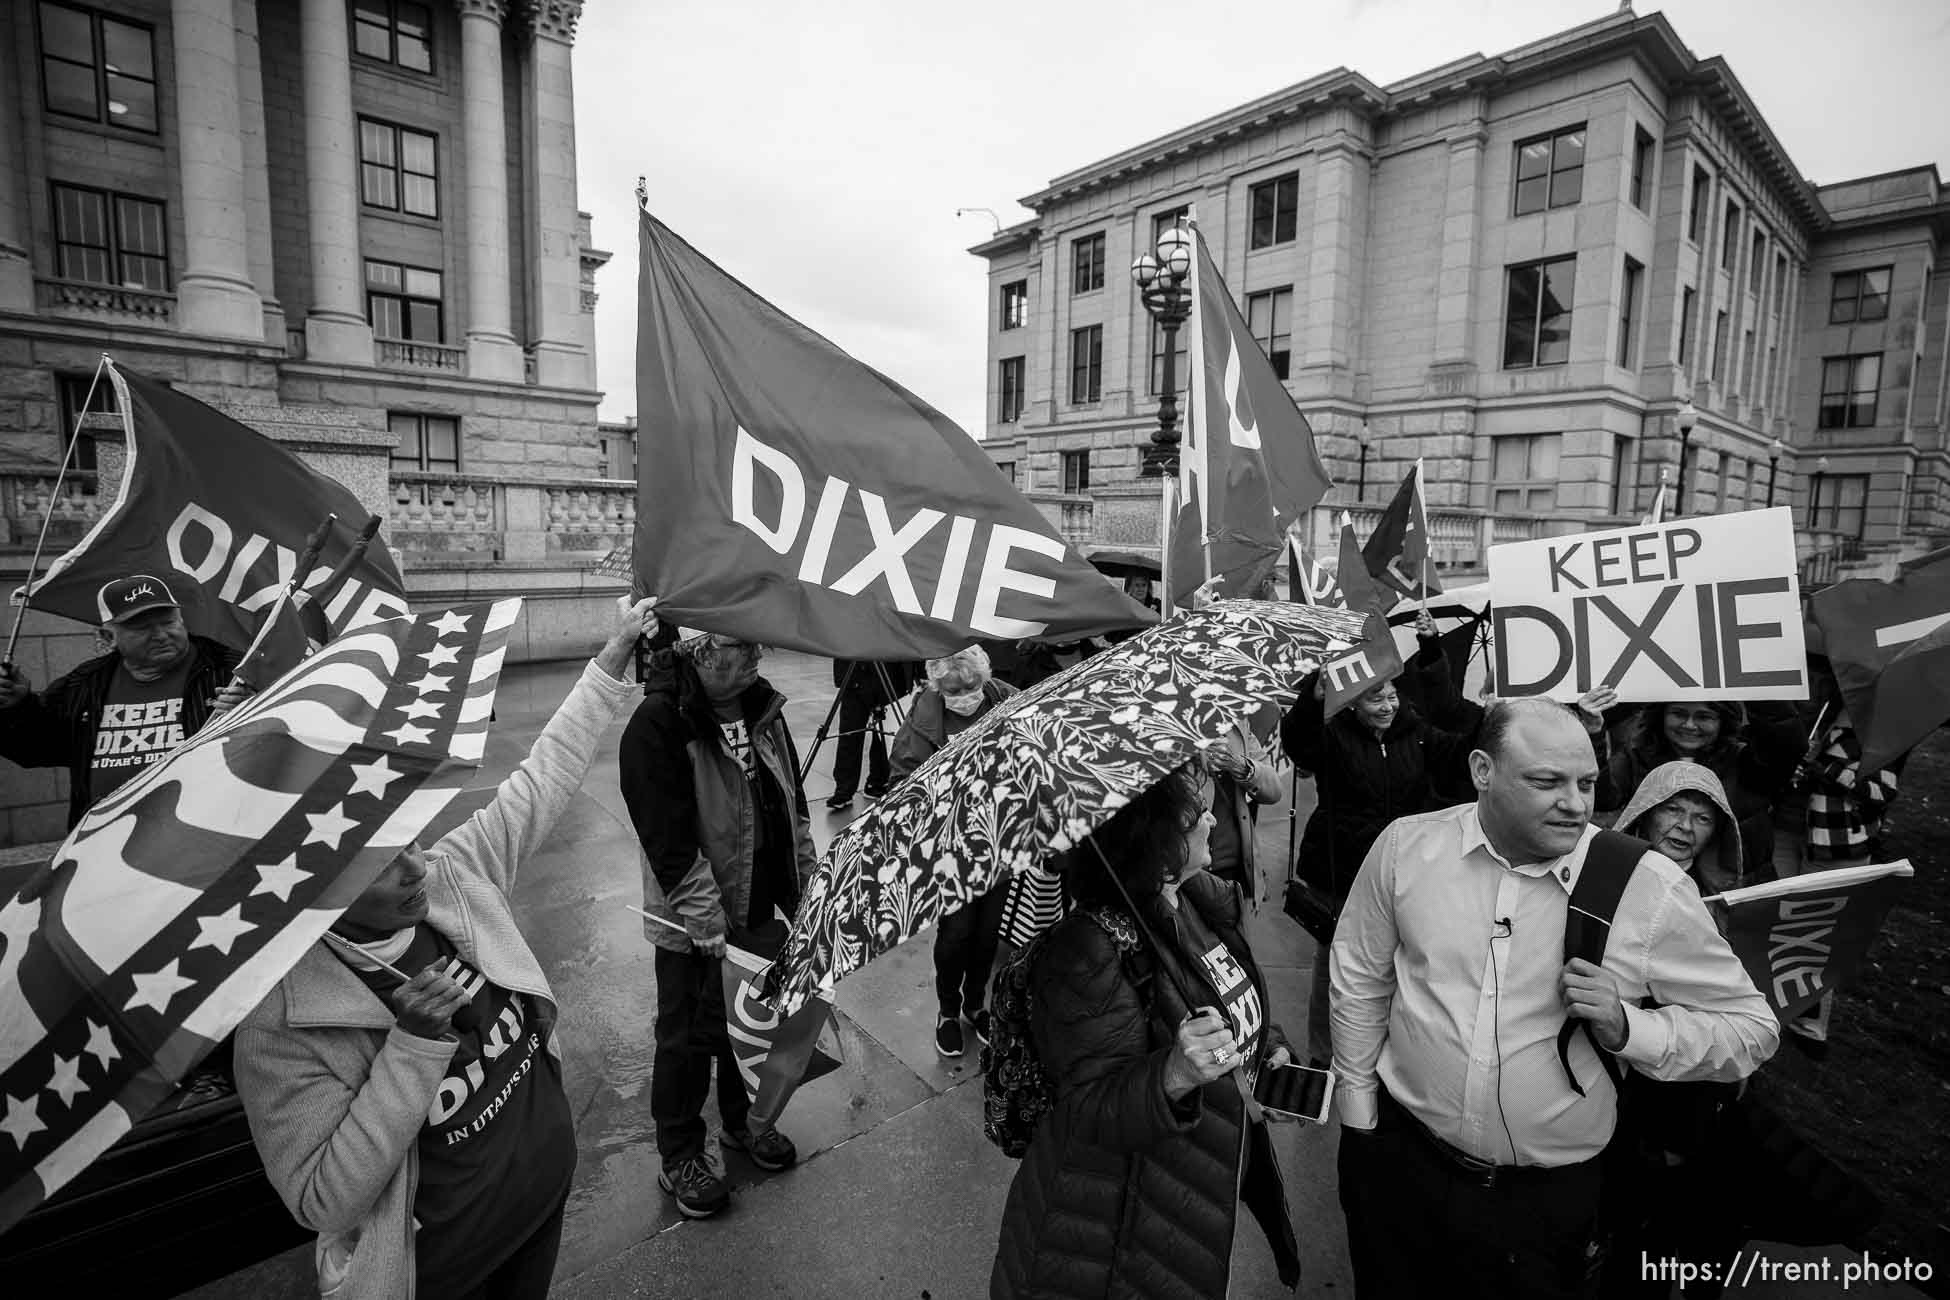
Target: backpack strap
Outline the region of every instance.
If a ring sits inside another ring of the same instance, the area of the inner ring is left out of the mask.
[[[1646,842],[1616,831],[1602,829],[1591,843],[1568,903],[1564,942],[1565,962],[1581,958],[1596,965],[1602,965],[1614,914],[1641,856],[1650,848]],[[1561,1064],[1572,1089],[1581,1097],[1587,1095],[1569,1063],[1569,1044],[1576,1030],[1582,1026],[1607,1074],[1617,1084],[1619,1075],[1606,1052],[1599,1048],[1588,1022],[1567,1017],[1557,1036],[1557,1049]]]

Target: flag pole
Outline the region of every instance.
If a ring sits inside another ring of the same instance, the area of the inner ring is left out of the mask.
[[[231,686],[248,685],[244,670],[268,638],[282,613],[291,600],[293,589],[302,587],[307,574],[315,564],[337,518],[336,513],[329,513],[307,540],[305,549],[299,557],[291,580],[281,588],[275,601],[250,645],[238,661],[238,667],[230,681]]]
[[[104,370],[110,360],[105,351],[100,358],[81,408],[75,415],[75,422],[54,481],[25,580],[16,593],[16,607],[4,654],[0,656],[0,671],[11,677],[14,673],[14,655],[27,603],[27,591],[31,589],[51,524],[52,515],[68,470],[72,462],[83,424],[90,410]]]

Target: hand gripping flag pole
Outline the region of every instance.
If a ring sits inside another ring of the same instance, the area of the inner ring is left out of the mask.
[[[76,412],[74,426],[46,503],[46,507],[25,581],[13,596],[15,610],[4,653],[0,658],[0,672],[11,677],[14,672],[14,653],[27,604],[26,593],[31,589],[45,545],[55,507],[60,497],[66,474],[73,461],[84,421],[91,410],[104,371],[109,363],[108,353],[102,353],[90,383],[87,395],[80,409]]]

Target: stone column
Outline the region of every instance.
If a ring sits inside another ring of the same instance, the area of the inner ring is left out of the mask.
[[[185,266],[177,284],[176,325],[182,332],[261,341],[263,336],[262,303],[250,277],[235,9],[232,0],[171,0],[177,88],[181,181],[186,254]]]
[[[467,248],[466,343],[470,378],[519,383],[524,379],[523,351],[512,334],[508,228],[511,217],[507,176],[506,125],[501,36],[506,0],[456,0],[461,19],[465,208]]]
[[[266,343],[281,348],[286,345],[284,312],[277,299],[274,277],[272,225],[257,0],[234,0],[239,76],[249,275],[262,304],[263,333]]]
[[[1455,372],[1448,376],[1466,388],[1473,367],[1472,330],[1480,223],[1480,180],[1487,134],[1480,112],[1450,139],[1444,203],[1440,269],[1438,275],[1433,365]]]
[[[595,385],[593,354],[583,347],[581,270],[571,52],[582,0],[527,0],[532,38],[530,57],[533,92],[529,106],[531,151],[527,173],[535,201],[531,209],[537,226],[531,231],[531,311],[539,384],[591,390]]]
[[[1311,247],[1304,296],[1306,319],[1298,346],[1300,365],[1294,375],[1303,397],[1351,397],[1355,307],[1363,257],[1369,163],[1365,150],[1344,126],[1336,133],[1340,138],[1323,141],[1316,154],[1316,176],[1313,208],[1307,228]]]
[[[16,54],[11,49],[0,57],[0,311],[28,312],[33,310],[33,269],[30,251],[26,199],[23,191],[25,176],[19,141],[21,136],[20,91]],[[10,15],[0,23],[17,34],[27,20]]]
[[[310,360],[369,367],[374,363],[372,331],[364,313],[359,238],[359,180],[356,121],[352,100],[348,25],[343,0],[302,0],[304,134],[311,286],[305,323],[306,351]]]

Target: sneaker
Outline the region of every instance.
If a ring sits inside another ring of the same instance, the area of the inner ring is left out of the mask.
[[[984,1008],[968,1013],[968,1019],[976,1037],[982,1045],[986,1047],[990,1044],[989,1028],[990,1024],[990,1013]]]
[[[850,793],[842,794],[836,792],[825,801],[825,808],[830,811],[840,811],[848,808],[852,805],[854,796]]]
[[[959,1018],[950,1016],[939,1017],[935,1034],[935,1045],[938,1053],[943,1057],[957,1058],[963,1055],[965,1048],[964,1039]]]
[[[754,1137],[727,1127],[721,1132],[720,1141],[725,1147],[742,1153],[761,1170],[775,1172],[791,1168],[797,1163],[798,1154],[793,1143],[774,1127]]]
[[[717,1175],[706,1157],[700,1154],[661,1171],[658,1178],[660,1189],[673,1197],[680,1213],[686,1217],[697,1219],[711,1217],[726,1208],[729,1202],[729,1188],[723,1179]]]
[[[862,788],[864,795],[870,800],[877,800],[885,795],[890,784],[886,782],[871,782]]]

